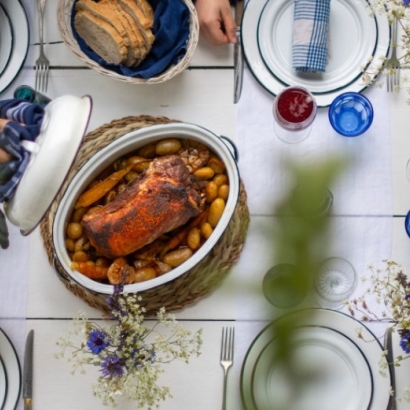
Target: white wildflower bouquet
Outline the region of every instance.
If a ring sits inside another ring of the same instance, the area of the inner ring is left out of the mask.
[[[396,43],[393,47],[397,47],[399,58],[400,68],[405,69],[410,68],[410,0],[368,0],[368,7],[372,15],[378,14],[386,16],[391,25],[395,20],[401,29],[400,46]],[[381,73],[387,75],[394,72],[394,68],[388,65],[386,56],[377,56],[369,57],[369,63],[362,68],[364,72],[362,79],[365,85],[369,85],[376,80],[377,76]],[[408,79],[404,76],[403,80],[408,83]],[[410,91],[410,84],[407,90]],[[401,88],[398,85],[397,91]],[[410,105],[410,98],[408,102]]]
[[[351,315],[364,322],[379,321],[384,321],[388,323],[393,332],[397,332],[400,338],[401,353],[395,356],[394,366],[399,366],[402,361],[410,358],[410,282],[401,265],[394,261],[388,260],[384,260],[385,269],[377,269],[371,265],[369,266],[370,274],[361,280],[370,285],[362,296],[347,302],[348,307]],[[388,364],[386,358],[387,351],[383,351],[380,363],[380,367],[381,374],[387,374],[388,370]],[[372,299],[373,303],[384,305],[380,313],[375,313],[369,302]],[[404,392],[402,400],[410,401],[410,385]],[[358,330],[358,337],[364,338]]]
[[[100,374],[97,381],[93,386],[94,395],[100,398],[104,405],[110,404],[115,407],[117,398],[121,396],[124,401],[134,401],[137,408],[151,408],[168,397],[172,397],[168,387],[158,385],[158,379],[163,370],[162,365],[178,358],[188,363],[191,355],[200,355],[200,350],[202,343],[202,328],[194,333],[185,329],[176,321],[174,316],[165,312],[164,307],[157,312],[157,320],[150,329],[144,325],[144,309],[139,306],[140,297],[129,294],[123,294],[123,285],[114,286],[114,294],[106,299],[111,308],[111,319],[106,327],[101,326],[95,322],[88,321],[84,312],[79,312],[73,321],[74,325],[72,329],[67,329],[65,336],[56,341],[61,351],[56,356],[65,358],[73,365],[73,375],[78,369],[84,374],[86,366],[95,366],[99,368]],[[168,328],[164,335],[158,331],[160,327]]]

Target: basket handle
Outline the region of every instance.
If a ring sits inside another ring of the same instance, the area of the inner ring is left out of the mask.
[[[237,148],[234,142],[229,138],[225,136],[221,135],[220,138],[225,144],[232,154],[236,162],[238,162],[239,157],[239,153]]]

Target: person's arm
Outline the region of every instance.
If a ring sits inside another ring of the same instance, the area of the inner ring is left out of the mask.
[[[234,17],[230,5],[229,0],[196,0],[195,6],[196,6],[201,32],[208,41],[215,45],[222,45],[232,43],[236,43],[236,26]]]

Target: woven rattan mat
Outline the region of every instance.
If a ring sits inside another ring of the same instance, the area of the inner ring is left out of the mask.
[[[159,308],[164,307],[169,311],[178,310],[196,301],[216,287],[238,259],[244,244],[250,219],[245,189],[241,180],[238,202],[230,222],[218,241],[206,256],[194,267],[179,277],[165,284],[139,293],[142,298],[141,304],[147,311],[146,315],[153,315]],[[129,116],[106,124],[87,134],[84,139],[70,173],[56,198],[41,223],[40,230],[50,264],[55,267],[67,289],[85,301],[92,307],[108,312],[108,307],[105,301],[106,296],[89,290],[72,281],[67,273],[56,259],[52,237],[53,220],[59,203],[69,183],[84,163],[100,150],[114,140],[132,131],[158,124],[164,124],[178,122],[165,117],[141,116]]]

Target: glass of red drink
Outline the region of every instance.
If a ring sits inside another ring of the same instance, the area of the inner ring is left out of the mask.
[[[312,123],[316,117],[317,109],[315,98],[309,91],[302,87],[296,86],[291,86],[286,88],[276,96],[273,107],[273,113],[275,120],[275,132],[278,137],[285,142],[290,143],[297,143],[303,141],[310,133]]]

